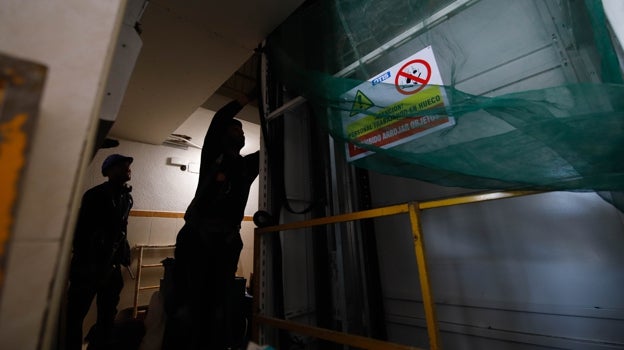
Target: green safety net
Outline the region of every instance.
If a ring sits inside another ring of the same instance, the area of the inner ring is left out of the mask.
[[[289,90],[306,98],[318,118],[336,140],[345,142],[344,155],[353,165],[381,173],[418,179],[446,186],[486,189],[575,190],[607,191],[612,202],[621,197],[615,192],[624,190],[624,90],[621,69],[601,1],[490,1],[322,0],[307,2],[271,35],[266,43],[272,70]]]

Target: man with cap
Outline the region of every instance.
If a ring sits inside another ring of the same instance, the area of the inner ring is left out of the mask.
[[[131,258],[129,245],[126,236],[128,216],[133,204],[131,189],[127,184],[131,177],[130,165],[134,158],[114,153],[105,159],[101,168],[102,176],[109,177],[107,181],[88,190],[83,195],[73,241],[73,254],[70,269],[66,326],[66,350],[82,349],[83,338],[82,334],[83,322],[93,300],[97,295],[97,321],[89,333],[89,349],[112,349],[114,320],[116,316],[120,293],[123,287],[123,281],[121,273],[121,266],[129,266]]]
[[[246,143],[241,122],[233,118],[254,96],[250,94],[228,103],[214,115],[204,139],[201,156],[199,179],[195,195],[185,214],[185,224],[177,235],[175,253],[174,278],[174,305],[168,302],[169,319],[165,338],[164,349],[201,349],[220,350],[232,345],[227,343],[227,325],[228,320],[227,297],[235,281],[235,273],[243,244],[240,234],[240,228],[251,185],[259,173],[259,151],[242,157],[240,151]]]

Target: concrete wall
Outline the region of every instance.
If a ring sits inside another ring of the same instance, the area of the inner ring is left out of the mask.
[[[58,292],[58,282],[64,278],[57,269],[64,264],[68,228],[73,226],[77,191],[81,178],[80,174],[86,159],[85,152],[89,145],[112,55],[114,42],[121,23],[125,0],[98,1],[66,0],[52,2],[40,0],[27,1],[15,0],[3,0],[0,9],[0,53],[35,61],[47,66],[49,70],[43,94],[39,116],[26,169],[22,181],[24,185],[20,194],[8,254],[6,277],[0,302],[0,337],[4,349],[35,349],[45,331],[46,312],[53,316],[57,306],[49,302]]]

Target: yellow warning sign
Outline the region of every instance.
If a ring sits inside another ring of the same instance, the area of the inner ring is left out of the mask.
[[[374,106],[373,102],[365,95],[362,91],[358,90],[355,97],[352,107],[351,111],[350,116],[353,116],[362,112]]]
[[[395,122],[400,119],[414,117],[422,116],[419,112],[430,109],[437,108],[444,106],[443,90],[438,86],[430,86],[419,92],[393,104],[375,112],[375,115],[364,116],[346,126],[346,130],[348,138],[355,138],[377,130]]]

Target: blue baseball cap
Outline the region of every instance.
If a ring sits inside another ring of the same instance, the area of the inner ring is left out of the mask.
[[[107,172],[109,168],[113,166],[122,162],[129,161],[130,163],[134,162],[132,157],[125,156],[118,154],[112,154],[107,157],[104,161],[102,165],[101,171],[103,176],[107,176]]]

